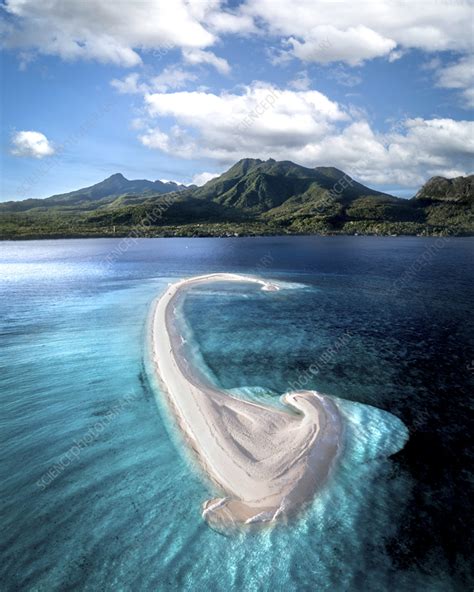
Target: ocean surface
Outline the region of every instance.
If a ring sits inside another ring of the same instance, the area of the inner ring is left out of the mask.
[[[474,299],[474,239],[343,237],[227,238],[223,239],[67,240],[0,243],[1,340],[0,385],[1,591],[273,591],[450,592],[474,589],[473,402],[474,364],[472,306]],[[344,450],[328,482],[295,522],[247,535],[225,536],[210,529],[201,518],[200,505],[214,493],[185,449],[148,367],[147,322],[152,301],[172,282],[183,277],[221,271],[261,275],[283,283],[280,292],[267,293],[248,285],[210,285],[191,291],[183,304],[182,319],[194,363],[220,386],[242,396],[278,405],[279,395],[293,388],[312,388],[336,398],[345,420]]]

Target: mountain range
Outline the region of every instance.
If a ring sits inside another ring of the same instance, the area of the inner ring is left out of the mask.
[[[463,235],[474,234],[474,175],[452,179],[432,177],[412,199],[403,199],[371,189],[358,182],[339,169],[332,167],[304,167],[289,161],[242,159],[221,175],[209,181],[201,187],[180,185],[170,182],[139,180],[128,180],[118,173],[93,186],[43,199],[5,202],[0,204],[0,238],[30,238],[76,236],[125,236],[133,230],[143,236],[212,236],[307,233],[328,234],[421,234],[425,235],[453,233]]]
[[[44,199],[30,199],[0,203],[0,212],[11,211],[23,211],[54,208],[59,208],[71,210],[94,209],[104,206],[122,197],[125,199],[118,203],[123,204],[127,196],[139,196],[145,199],[152,196],[183,190],[186,186],[171,182],[140,180],[128,180],[121,173],[117,173],[94,185],[63,194],[54,195]]]

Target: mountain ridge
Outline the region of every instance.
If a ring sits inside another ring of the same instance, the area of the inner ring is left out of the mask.
[[[460,176],[452,178],[448,178],[437,176],[431,177],[420,189],[415,196],[416,199],[422,199],[436,201],[457,201],[468,200],[474,193],[474,174],[467,176]]]
[[[114,173],[105,179],[95,184],[65,193],[59,194],[55,194],[46,198],[38,199],[32,198],[20,201],[9,201],[0,203],[0,211],[4,211],[11,208],[14,211],[25,211],[37,207],[49,207],[50,204],[57,205],[78,205],[90,202],[102,201],[105,203],[124,195],[142,195],[146,193],[154,194],[156,193],[161,194],[184,190],[187,187],[171,181],[165,182],[159,180],[151,181],[144,179],[129,180],[121,173]]]
[[[163,181],[128,180],[118,172],[95,185],[65,194],[56,195],[42,200],[30,200],[0,204],[0,232],[2,237],[9,238],[52,236],[111,236],[124,235],[144,220],[152,220],[143,236],[181,236],[245,234],[439,234],[447,233],[474,234],[474,175],[452,179],[437,177],[430,178],[412,199],[403,199],[365,186],[341,170],[330,166],[305,167],[289,161],[250,159],[240,160],[223,173],[199,187],[188,187]]]

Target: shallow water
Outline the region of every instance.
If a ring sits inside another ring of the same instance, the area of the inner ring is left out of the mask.
[[[469,319],[474,291],[473,239],[451,239],[434,250],[435,239],[346,237],[342,238],[295,237],[250,239],[160,239],[139,241],[128,248],[118,239],[1,243],[0,261],[2,301],[1,416],[2,563],[0,569],[0,590],[396,590],[464,590],[472,588],[472,438],[472,324]],[[151,302],[169,283],[181,277],[219,271],[258,274],[292,284],[279,292],[265,293],[248,286],[214,286],[191,291],[183,306],[199,362],[220,386],[262,400],[277,402],[279,395],[298,384],[337,397],[347,421],[345,452],[331,480],[300,519],[292,525],[244,537],[224,537],[210,530],[200,518],[200,506],[211,490],[184,454],[165,409],[155,401],[155,390],[145,370],[145,326]],[[430,249],[435,255],[413,273],[406,271]],[[110,252],[119,253],[112,266],[102,265]]]

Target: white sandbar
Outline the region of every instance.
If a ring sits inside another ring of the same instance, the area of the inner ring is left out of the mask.
[[[186,289],[200,284],[223,281],[250,282],[260,284],[265,291],[278,290],[277,286],[260,278],[222,273],[194,277],[173,283],[155,304],[152,321],[152,346],[153,362],[158,378],[180,427],[207,475],[222,493],[222,497],[204,502],[202,515],[211,526],[220,530],[227,530],[249,524],[280,521],[293,514],[312,498],[317,488],[326,478],[338,452],[342,427],[338,409],[332,400],[314,391],[288,392],[281,399],[289,408],[285,411],[237,398],[210,384],[193,369],[190,361],[186,359],[183,343],[175,317],[177,299]]]

